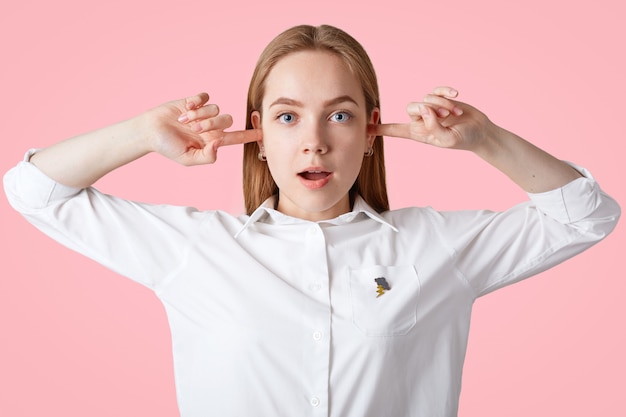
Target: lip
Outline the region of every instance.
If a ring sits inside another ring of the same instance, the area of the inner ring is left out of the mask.
[[[322,167],[314,166],[316,167],[308,167],[298,172],[298,177],[301,183],[307,188],[313,190],[319,189],[325,186],[331,180],[334,175],[333,172],[326,169]],[[315,172],[324,173],[328,175],[318,179],[308,179],[301,174],[307,172]]]

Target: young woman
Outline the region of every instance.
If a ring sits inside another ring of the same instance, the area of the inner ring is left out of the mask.
[[[233,123],[204,93],[162,105],[134,118],[27,154],[26,159],[5,176],[5,188],[12,205],[43,231],[60,242],[153,289],[166,308],[172,335],[178,400],[182,416],[318,415],[333,416],[456,416],[472,305],[477,297],[547,269],[601,240],[614,228],[620,212],[618,205],[602,191],[586,169],[562,162],[493,123],[480,111],[455,99],[457,91],[443,86],[408,106],[409,124],[381,124],[376,76],[364,49],[344,31],[328,26],[298,26],[278,35],[261,55],[249,86],[247,131],[225,132]],[[529,193],[531,200],[500,213],[485,211],[439,212],[423,207],[389,211],[384,174],[383,135],[401,137],[438,146],[472,151],[494,166]],[[244,143],[244,190],[247,214],[238,217],[219,211],[198,211],[192,208],[137,203],[105,195],[90,187],[98,178],[152,151],[186,165],[215,163],[219,146]]]

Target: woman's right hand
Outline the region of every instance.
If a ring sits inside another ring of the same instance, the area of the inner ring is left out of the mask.
[[[73,187],[83,188],[91,185],[104,175],[151,152],[157,152],[184,165],[206,164],[215,162],[218,148],[225,145],[238,144],[260,140],[262,136],[261,130],[250,130],[234,132],[223,131],[232,125],[231,115],[220,115],[216,105],[207,104],[209,97],[205,92],[191,97],[166,103],[133,118],[61,141],[45,148],[34,154],[30,161],[49,177],[62,184]]]
[[[202,164],[210,164],[216,161],[218,148],[222,146],[252,142],[262,139],[261,129],[225,132],[233,123],[232,117],[228,114],[221,114],[217,105],[208,103],[209,97],[208,93],[201,93],[194,96],[166,103],[147,112],[142,116],[147,127],[151,150],[179,163],[186,166]]]

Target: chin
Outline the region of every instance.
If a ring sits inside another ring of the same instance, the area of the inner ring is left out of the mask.
[[[321,220],[334,218],[349,211],[350,209],[348,194],[346,193],[343,197],[337,198],[323,195],[326,193],[314,192],[316,193],[305,193],[308,195],[300,195],[293,199],[288,198],[289,202],[287,206],[283,206],[281,210],[280,197],[279,200],[279,210],[286,214],[311,220]]]

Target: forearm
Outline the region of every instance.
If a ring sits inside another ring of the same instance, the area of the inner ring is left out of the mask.
[[[109,172],[138,158],[150,152],[149,141],[145,134],[142,117],[137,117],[98,130],[68,139],[41,150],[32,156],[30,161],[48,176],[60,183],[69,186],[82,188],[89,186]]]
[[[581,174],[569,165],[546,152],[511,132],[492,124],[478,148],[473,151],[487,162],[505,174],[528,193],[539,193],[559,188],[581,176]]]

